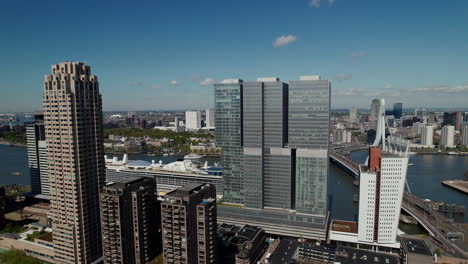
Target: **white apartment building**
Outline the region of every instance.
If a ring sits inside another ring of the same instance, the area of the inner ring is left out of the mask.
[[[349,111],[349,119],[352,123],[353,122],[357,120],[357,108],[354,106],[350,108]]]
[[[396,154],[381,151],[380,147],[371,147],[369,155],[369,163],[360,167],[361,174],[360,179],[359,211],[358,232],[358,242],[362,243],[395,248],[400,247],[396,240],[402,200],[407,171],[408,161],[408,156]]]
[[[454,133],[455,129],[454,126],[444,126],[442,129],[441,133],[441,137],[440,144],[443,148],[453,148],[455,147],[454,140]]]
[[[428,125],[422,128],[421,145],[423,145],[427,147],[434,147],[433,141],[434,131],[434,127],[430,125]]]
[[[205,126],[208,128],[214,128],[215,126],[215,120],[214,113],[214,109],[206,109],[206,119]]]
[[[196,130],[201,129],[201,115],[200,111],[186,111],[185,114],[186,130]]]

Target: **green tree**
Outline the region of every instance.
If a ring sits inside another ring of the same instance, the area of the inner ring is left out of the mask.
[[[45,263],[41,261],[32,257],[25,255],[22,251],[15,249],[13,249],[1,254],[0,255],[0,264],[42,264]]]

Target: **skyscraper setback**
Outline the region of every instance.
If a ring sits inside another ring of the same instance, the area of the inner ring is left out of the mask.
[[[251,224],[259,225],[273,233],[289,235],[300,235],[311,238],[324,239],[324,230],[327,219],[328,148],[330,104],[330,81],[320,80],[319,76],[301,76],[300,80],[287,83],[281,82],[277,77],[259,78],[253,82],[246,82],[236,79],[229,79],[215,85],[215,105],[216,141],[223,149],[224,180],[224,202],[239,204],[244,208],[223,206],[219,208],[220,222]]]
[[[105,172],[102,121],[102,100],[99,90],[99,83],[97,77],[91,74],[91,67],[79,62],[65,62],[52,66],[52,74],[45,76],[43,102],[45,128],[47,145],[51,206],[50,215],[52,219],[55,259],[55,263],[93,263],[101,259],[102,255],[99,208],[99,192],[105,182]]]

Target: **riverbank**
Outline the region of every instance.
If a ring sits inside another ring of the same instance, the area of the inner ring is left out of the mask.
[[[12,146],[19,147],[27,147],[27,145],[26,144],[16,143],[11,142],[7,141],[0,140],[0,145]]]
[[[442,151],[434,150],[423,150],[413,149],[410,151],[414,154],[423,155],[457,155],[464,156],[468,155],[468,151],[467,153],[464,149],[463,151],[454,149]]]

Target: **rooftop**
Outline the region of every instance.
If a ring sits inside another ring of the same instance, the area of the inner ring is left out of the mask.
[[[181,197],[190,195],[203,189],[204,189],[205,186],[208,186],[208,184],[192,183],[183,186],[175,190],[168,193],[167,192],[167,196],[176,196]]]
[[[243,244],[246,242],[253,241],[255,238],[262,230],[260,227],[245,225],[238,231],[235,237],[232,241],[232,243],[239,245],[239,244]]]
[[[117,180],[119,181],[110,182],[104,187],[108,189],[114,188],[112,189],[115,189],[124,188],[128,186],[130,186],[136,183],[143,182],[141,181],[149,180],[150,178],[139,176],[134,176],[130,177]]]
[[[400,260],[398,255],[391,254],[364,250],[352,248],[344,247],[338,247],[336,251],[336,257],[335,261],[336,261],[342,264],[399,264]]]

